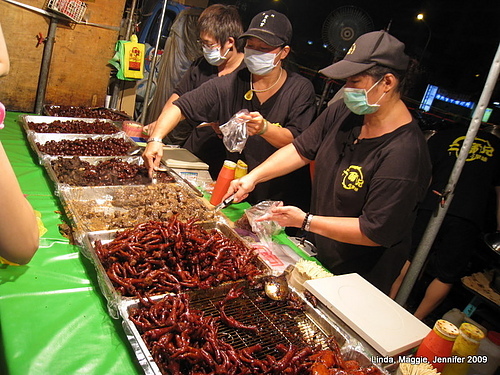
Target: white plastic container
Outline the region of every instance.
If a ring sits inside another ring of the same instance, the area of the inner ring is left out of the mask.
[[[487,337],[484,338],[481,342],[477,353],[476,360],[477,363],[472,363],[469,368],[467,375],[493,375],[500,366],[500,335],[495,332],[489,332]],[[485,364],[483,358],[488,358]]]

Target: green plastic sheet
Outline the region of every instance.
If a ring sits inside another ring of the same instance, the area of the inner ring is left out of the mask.
[[[39,249],[29,264],[25,266],[14,266],[0,265],[0,374],[18,375],[77,374],[143,374],[118,320],[113,320],[108,313],[106,302],[99,291],[95,271],[89,261],[80,254],[78,247],[69,244],[68,240],[60,234],[58,225],[63,222],[59,200],[53,193],[53,185],[28,143],[25,134],[17,120],[20,113],[7,112],[4,129],[0,130],[0,138],[24,193],[34,209],[40,212],[43,224],[48,230],[41,239]]]

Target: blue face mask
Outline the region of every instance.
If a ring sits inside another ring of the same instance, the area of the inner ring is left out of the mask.
[[[247,48],[244,48],[244,60],[247,67],[249,71],[253,74],[262,76],[268,74],[277,66],[277,62],[275,65],[274,61],[277,55],[281,53],[281,51],[276,54],[272,53],[267,53]]]
[[[379,109],[380,105],[378,103],[386,93],[384,92],[375,104],[369,104],[368,101],[367,95],[383,78],[383,77],[375,83],[370,89],[344,88],[343,97],[345,103],[348,108],[354,113],[358,115],[362,115],[371,114],[375,112]]]
[[[227,59],[226,57],[229,51],[229,48],[226,52],[222,57],[220,53],[221,47],[211,48],[204,46],[202,48],[203,50],[203,54],[208,63],[215,66],[220,66]]]

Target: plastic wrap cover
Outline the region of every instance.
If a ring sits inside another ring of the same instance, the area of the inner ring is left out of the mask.
[[[23,191],[35,210],[41,212],[43,224],[49,230],[41,239],[40,248],[27,266],[12,266],[0,265],[0,326],[1,332],[0,373],[13,375],[60,374],[143,374],[119,322],[109,316],[105,301],[98,289],[95,272],[88,260],[79,254],[78,248],[72,245],[59,233],[58,226],[62,221],[58,199],[53,195],[51,183],[43,167],[39,165],[36,154],[31,152],[23,131],[17,121],[18,113],[7,113],[4,129],[0,131],[0,139],[12,164]]]

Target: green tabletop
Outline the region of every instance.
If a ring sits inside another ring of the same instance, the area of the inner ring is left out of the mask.
[[[71,244],[59,231],[59,224],[63,223],[64,215],[58,199],[54,193],[54,187],[45,170],[39,163],[38,157],[30,148],[24,131],[17,121],[20,113],[9,112],[5,121],[5,128],[0,131],[0,138],[24,193],[34,209],[41,213],[41,219],[47,231],[41,239],[39,249],[27,266],[0,265],[0,374],[17,375],[99,374],[114,375],[139,374],[143,373],[128,342],[119,320],[112,319],[108,312],[106,302],[99,289],[95,270],[92,264],[80,254],[78,247]],[[250,205],[244,202],[230,206],[222,211],[231,221],[236,221]],[[274,240],[289,246],[306,259],[311,259],[291,242],[282,232]]]
[[[0,265],[0,330],[1,334],[0,361],[0,374],[21,375],[44,374],[141,374],[142,370],[138,364],[119,322],[109,316],[105,300],[99,291],[94,268],[79,252],[78,247],[69,244],[68,240],[60,234],[58,225],[62,223],[58,198],[53,194],[53,186],[44,169],[39,163],[36,155],[30,149],[24,132],[17,122],[19,113],[7,113],[4,129],[0,130],[0,138],[17,176],[23,191],[34,208],[41,213],[41,219],[47,231],[41,239],[39,250],[27,266],[14,266]]]

